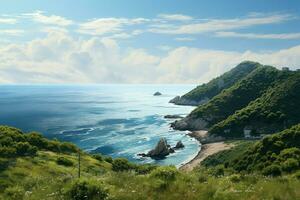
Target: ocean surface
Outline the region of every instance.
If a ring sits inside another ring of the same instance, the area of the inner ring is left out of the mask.
[[[164,165],[174,165],[178,166],[188,161],[196,155],[200,148],[198,142],[194,139],[187,136],[185,132],[172,130],[169,125],[174,119],[164,119],[164,116],[170,114],[178,114],[184,116],[190,112],[193,108],[188,106],[179,106],[168,103],[168,101],[177,95],[181,95],[194,88],[194,85],[0,85],[0,124],[14,126],[19,128],[27,132],[32,131],[37,131],[49,138],[56,138],[60,140],[73,142],[85,150],[97,152],[114,157],[125,157],[131,161],[138,163],[154,163]],[[136,153],[145,153],[154,147],[161,137],[165,137],[170,145],[174,146],[180,139],[186,147],[177,151],[166,158],[162,160],[154,160],[150,158],[140,158]],[[158,96],[152,96],[157,90],[164,95]]]

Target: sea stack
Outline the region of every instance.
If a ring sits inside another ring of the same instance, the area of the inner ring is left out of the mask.
[[[182,142],[183,141],[178,141],[175,147],[173,148],[175,149],[179,149],[184,148],[184,146]]]
[[[168,155],[172,153],[175,153],[175,150],[178,149],[184,148],[184,146],[182,142],[180,141],[178,141],[175,147],[171,147],[171,146],[167,144],[167,142],[165,138],[161,138],[157,144],[154,149],[151,150],[147,153],[140,153],[136,155],[144,157],[150,157],[154,159],[162,159],[166,157]]]
[[[154,149],[150,150],[147,155],[150,157],[157,158],[162,158],[170,154],[169,147],[165,138],[161,138],[157,144]]]

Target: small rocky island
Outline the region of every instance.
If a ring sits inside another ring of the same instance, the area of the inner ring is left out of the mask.
[[[161,93],[157,91],[157,92],[154,93],[153,96],[161,96],[163,94]]]
[[[172,146],[168,145],[167,140],[165,138],[161,138],[157,144],[154,149],[151,150],[147,153],[141,153],[137,155],[139,156],[146,157],[150,157],[154,159],[162,159],[164,158],[171,153],[174,153],[176,149],[180,149],[185,147],[184,146],[182,142],[180,141],[179,140],[175,146],[176,147],[170,147]]]
[[[180,119],[185,118],[179,115],[165,115],[164,118],[167,119]]]

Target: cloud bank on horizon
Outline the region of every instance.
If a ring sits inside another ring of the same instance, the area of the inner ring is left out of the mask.
[[[251,12],[246,10],[244,14],[222,17],[200,17],[183,9],[183,13],[167,11],[145,16],[97,16],[79,19],[39,10],[15,13],[0,13],[0,83],[203,83],[233,67],[244,60],[251,60],[275,66],[279,68],[285,66],[295,69],[300,68],[300,26],[298,13],[278,10],[267,12]]]

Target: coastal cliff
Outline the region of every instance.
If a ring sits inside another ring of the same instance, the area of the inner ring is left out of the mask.
[[[279,70],[271,66],[257,64],[256,69],[230,87],[222,91],[207,102],[199,106],[183,119],[177,120],[171,124],[172,128],[180,130],[209,130],[210,134],[218,135],[224,137],[244,137],[244,132],[250,131],[250,135],[255,136],[266,133],[276,132],[300,122],[299,109],[296,102],[300,102],[299,91],[300,80],[298,71],[285,71]],[[255,114],[255,118],[253,113],[261,113]],[[268,126],[271,122],[272,126]]]

